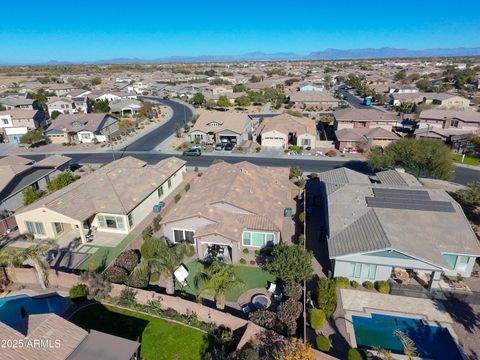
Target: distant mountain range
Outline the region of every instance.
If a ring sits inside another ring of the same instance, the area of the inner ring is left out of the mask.
[[[153,59],[127,58],[116,58],[94,61],[80,61],[76,62],[51,60],[50,62],[33,64],[31,65],[62,65],[85,64],[153,64],[176,63],[207,62],[259,61],[290,60],[329,60],[352,59],[371,59],[396,58],[448,57],[469,56],[480,56],[480,47],[474,48],[436,48],[420,50],[415,50],[384,47],[385,48],[343,49],[337,49],[329,48],[321,51],[317,51],[304,55],[288,52],[272,53],[254,52],[238,55],[211,55],[189,56],[172,56]]]

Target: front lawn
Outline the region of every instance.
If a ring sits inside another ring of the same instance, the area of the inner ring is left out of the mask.
[[[466,156],[465,157],[463,164],[478,166],[480,166],[480,158],[476,157],[472,157]],[[452,158],[454,162],[461,163],[462,155],[460,154],[452,154]]]
[[[257,288],[266,288],[269,282],[275,281],[276,277],[273,275],[257,267],[251,266],[234,265],[234,271],[243,282],[244,284],[243,288],[238,286],[234,288],[226,294],[226,301],[236,301],[241,294],[250,289]],[[198,261],[194,261],[194,262],[186,264],[189,274],[186,280],[188,285],[182,289],[189,294],[197,295],[197,288],[195,285],[195,277],[203,268],[203,264]],[[180,284],[176,283],[177,290],[181,290],[182,288]]]
[[[194,360],[203,358],[204,350],[209,346],[209,336],[204,333],[182,325],[147,315],[130,311],[107,305],[98,304],[94,304],[78,311],[70,320],[77,325],[85,329],[92,329],[136,341],[141,343],[138,355],[147,360],[176,359],[190,359]]]
[[[113,260],[134,240],[134,236],[132,234],[128,234],[116,247],[97,247],[98,249],[83,262],[78,268],[82,270],[95,270],[99,268],[104,268],[108,267]],[[83,246],[89,246],[88,245]]]

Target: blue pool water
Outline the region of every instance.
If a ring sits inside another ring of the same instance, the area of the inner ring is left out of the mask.
[[[31,297],[26,295],[20,295],[16,296],[8,297],[0,299],[0,321],[1,321],[12,327],[16,327],[22,319],[22,306],[25,310],[28,315],[32,314],[59,313],[64,307],[66,303],[66,299],[59,295],[54,295],[38,298]]]
[[[399,338],[393,334],[394,330],[399,330],[406,334],[416,345],[418,356],[423,358],[438,359],[461,360],[462,357],[448,329],[440,326],[433,326],[425,324],[422,320],[417,319],[377,314],[372,313],[372,318],[352,315],[352,319],[357,345],[357,347],[365,349],[371,349],[375,347],[386,349],[398,354],[403,354],[403,349],[402,344]]]

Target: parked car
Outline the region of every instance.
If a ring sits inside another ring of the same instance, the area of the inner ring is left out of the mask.
[[[234,147],[234,144],[230,143],[227,143],[224,148],[225,151],[232,151]]]
[[[218,151],[220,151],[224,149],[225,145],[224,143],[217,143],[215,146],[215,150]]]
[[[182,155],[185,156],[200,156],[201,154],[201,150],[197,148],[198,149],[189,149],[185,151],[183,151]]]

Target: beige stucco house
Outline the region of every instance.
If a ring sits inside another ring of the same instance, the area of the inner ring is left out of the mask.
[[[339,110],[333,112],[334,118],[334,129],[338,130],[346,128],[370,128],[379,127],[389,131],[391,131],[393,126],[397,123],[398,117],[391,113],[373,109],[367,109],[348,108]]]
[[[315,121],[307,118],[294,116],[287,114],[283,114],[264,119],[256,130],[257,138],[263,147],[279,147],[285,149],[292,145],[315,148],[317,138]]]
[[[228,263],[237,263],[242,257],[242,252],[245,248],[252,251],[281,242],[290,242],[295,234],[295,224],[293,218],[296,211],[296,198],[300,190],[290,181],[288,168],[278,168],[260,167],[247,162],[232,164],[221,162],[213,165],[199,178],[193,183],[189,192],[163,217],[161,233],[172,243],[187,242],[194,246],[199,259],[216,257]]]
[[[18,211],[15,217],[21,234],[32,233],[37,238],[58,238],[68,233],[74,233],[86,243],[87,235],[104,232],[127,234],[139,224],[152,210],[154,205],[165,199],[182,181],[186,162],[174,157],[163,160],[154,165],[147,165],[145,162],[132,157],[126,157],[119,160],[112,162],[90,174]]]

